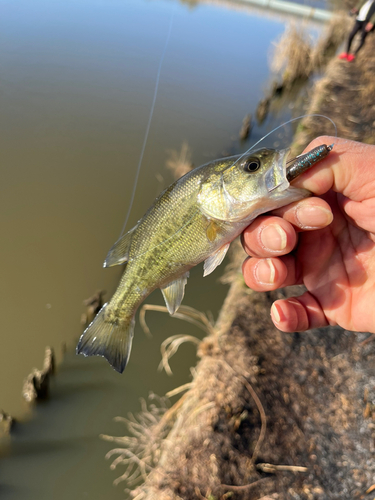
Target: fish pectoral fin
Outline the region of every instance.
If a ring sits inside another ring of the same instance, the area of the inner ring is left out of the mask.
[[[212,242],[215,240],[220,230],[220,227],[215,220],[210,220],[210,221],[206,229],[206,234],[209,241]]]
[[[137,227],[135,226],[118,240],[112,247],[109,251],[103,265],[104,268],[122,264],[128,261],[129,255],[129,251],[132,238],[133,234]]]
[[[185,287],[187,280],[189,276],[189,271],[180,278],[170,283],[165,287],[161,288],[162,293],[169,313],[172,315],[177,311],[182,301],[184,295]]]
[[[216,268],[216,267],[220,265],[224,258],[229,248],[230,244],[229,242],[221,247],[213,254],[204,261],[204,273],[203,275],[204,277],[208,275],[213,272]]]

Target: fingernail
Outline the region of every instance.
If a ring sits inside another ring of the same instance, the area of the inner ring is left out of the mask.
[[[270,285],[274,284],[276,272],[275,267],[271,259],[262,259],[257,264],[254,271],[256,280],[262,284],[266,284]]]
[[[275,303],[273,303],[271,307],[271,317],[276,321],[274,322],[279,323],[281,319],[280,313]]]
[[[285,249],[287,244],[287,235],[283,228],[275,223],[271,225],[265,226],[261,232],[260,237],[262,244],[266,250],[275,251],[280,251]]]
[[[333,215],[330,211],[325,208],[318,206],[307,205],[303,205],[296,209],[296,217],[298,221],[301,228],[309,229],[325,227],[331,223],[333,219]]]

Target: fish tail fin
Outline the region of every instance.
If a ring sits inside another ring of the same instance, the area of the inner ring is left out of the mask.
[[[133,316],[128,322],[110,321],[107,317],[106,312],[107,304],[105,304],[99,312],[91,324],[85,330],[79,340],[76,350],[77,354],[82,354],[86,356],[90,356],[95,355],[105,357],[114,369],[120,373],[124,371],[128,361],[131,349],[135,322]]]

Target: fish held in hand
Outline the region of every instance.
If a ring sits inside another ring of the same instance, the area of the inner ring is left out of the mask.
[[[116,371],[122,373],[129,359],[134,329],[135,314],[139,306],[153,290],[160,287],[169,312],[172,316],[181,304],[190,269],[204,260],[204,276],[208,275],[223,261],[230,243],[259,215],[311,195],[308,191],[291,186],[288,182],[327,155],[332,148],[320,146],[323,150],[304,161],[305,154],[286,165],[287,150],[260,149],[240,156],[229,157],[206,164],[191,171],[169,186],[158,198],[136,225],[116,242],[109,252],[104,263],[105,268],[125,263],[125,269],[116,292],[108,303],[104,305],[94,320],[81,335],[76,351],[87,356],[96,355],[105,357]]]

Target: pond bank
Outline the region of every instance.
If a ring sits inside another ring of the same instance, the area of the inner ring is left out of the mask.
[[[173,408],[165,413],[161,420],[147,426],[150,450],[143,449],[140,465],[147,477],[144,484],[131,493],[138,499],[222,499],[226,498],[275,500],[290,499],[312,500],[365,498],[366,491],[373,485],[375,474],[375,435],[374,380],[375,342],[366,342],[368,334],[351,332],[332,327],[301,334],[285,334],[274,328],[269,317],[270,305],[283,291],[266,294],[251,292],[244,286],[239,267],[244,255],[237,246],[232,253],[231,287],[213,333],[204,339],[198,349],[200,358],[187,391]],[[336,122],[339,136],[374,144],[375,107],[372,101],[375,71],[374,37],[370,37],[354,65],[335,59],[329,63],[325,75],[315,86],[307,113],[324,113]],[[310,118],[304,121],[297,134],[294,147],[304,147],[316,136],[332,132],[327,121]],[[128,455],[119,448],[116,453],[125,459]]]

